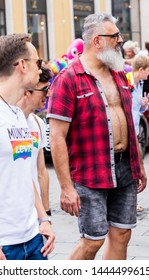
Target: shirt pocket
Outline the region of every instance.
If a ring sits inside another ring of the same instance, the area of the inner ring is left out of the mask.
[[[79,92],[77,92],[76,97],[76,115],[79,121],[79,122],[83,122],[87,123],[88,122],[92,119],[93,119],[95,112],[95,105],[97,104],[94,92],[93,92],[89,90],[83,90]]]
[[[77,95],[77,97],[76,95],[77,99],[86,98],[94,94],[93,92],[87,92],[89,93],[85,93],[81,95]]]

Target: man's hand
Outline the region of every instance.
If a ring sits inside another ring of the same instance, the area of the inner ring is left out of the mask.
[[[77,216],[79,215],[80,203],[80,198],[77,192],[74,188],[73,186],[72,188],[66,189],[66,187],[64,191],[62,188],[61,195],[61,209],[73,216],[73,215]]]
[[[138,182],[138,193],[142,192],[145,188],[147,184],[147,178],[146,173],[144,167],[145,166],[141,164],[141,175],[142,175]]]
[[[145,108],[147,105],[148,107],[148,100],[146,92],[144,92],[144,95],[141,99],[141,106]]]
[[[46,222],[42,222],[39,227],[40,233],[44,236],[45,236],[47,240],[45,244],[41,249],[41,254],[42,252],[44,257],[46,256],[53,251],[54,247],[55,235],[53,232],[51,224],[47,221]]]
[[[1,246],[0,248],[0,260],[6,260],[5,254],[3,252]]]

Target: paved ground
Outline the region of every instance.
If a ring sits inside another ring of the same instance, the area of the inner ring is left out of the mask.
[[[50,176],[51,186],[50,193],[50,197],[52,212],[53,228],[55,232],[56,236],[56,245],[54,251],[49,255],[49,259],[56,260],[67,260],[70,253],[76,244],[79,239],[79,235],[77,223],[77,219],[61,211],[59,203],[60,191],[58,182],[56,176],[55,172],[52,165],[48,165],[49,172]],[[138,215],[137,227],[133,230],[132,237],[129,244],[128,249],[128,259],[133,260],[149,260],[149,182],[146,190],[142,193],[138,195],[138,204],[144,207],[144,211]],[[145,165],[146,173],[149,174],[149,153],[146,154],[144,161]],[[102,258],[102,254],[103,248],[102,248],[96,257],[97,260]]]

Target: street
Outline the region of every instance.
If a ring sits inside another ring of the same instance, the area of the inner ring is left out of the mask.
[[[53,227],[56,237],[55,248],[53,252],[49,255],[49,259],[62,260],[67,260],[70,253],[76,244],[79,239],[79,235],[76,216],[75,218],[67,214],[60,209],[60,189],[56,174],[54,169],[52,163],[48,163],[47,166],[49,172],[50,180],[50,201],[52,212],[52,217]],[[132,232],[132,236],[128,248],[128,259],[132,260],[136,260],[140,259],[147,260],[149,259],[149,188],[148,183],[146,189],[142,193],[138,194],[138,204],[144,208],[144,211],[137,215],[138,219],[137,226]],[[144,159],[145,169],[149,178],[149,150],[147,152]],[[102,259],[102,254],[104,246],[97,255],[95,259]]]

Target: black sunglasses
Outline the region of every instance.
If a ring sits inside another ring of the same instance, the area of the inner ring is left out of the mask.
[[[118,33],[112,34],[101,34],[96,36],[100,36],[107,37],[116,38],[118,41],[118,39],[121,35],[119,31]]]
[[[41,69],[42,65],[42,59],[32,59],[22,58],[26,61],[35,60],[37,65],[38,69]],[[18,62],[17,62],[12,65],[15,66],[16,66],[20,63]]]
[[[27,91],[31,93],[31,95],[34,91],[38,91],[45,92],[47,94],[50,87],[50,85],[47,86],[40,89],[37,88],[33,89],[28,89]]]

